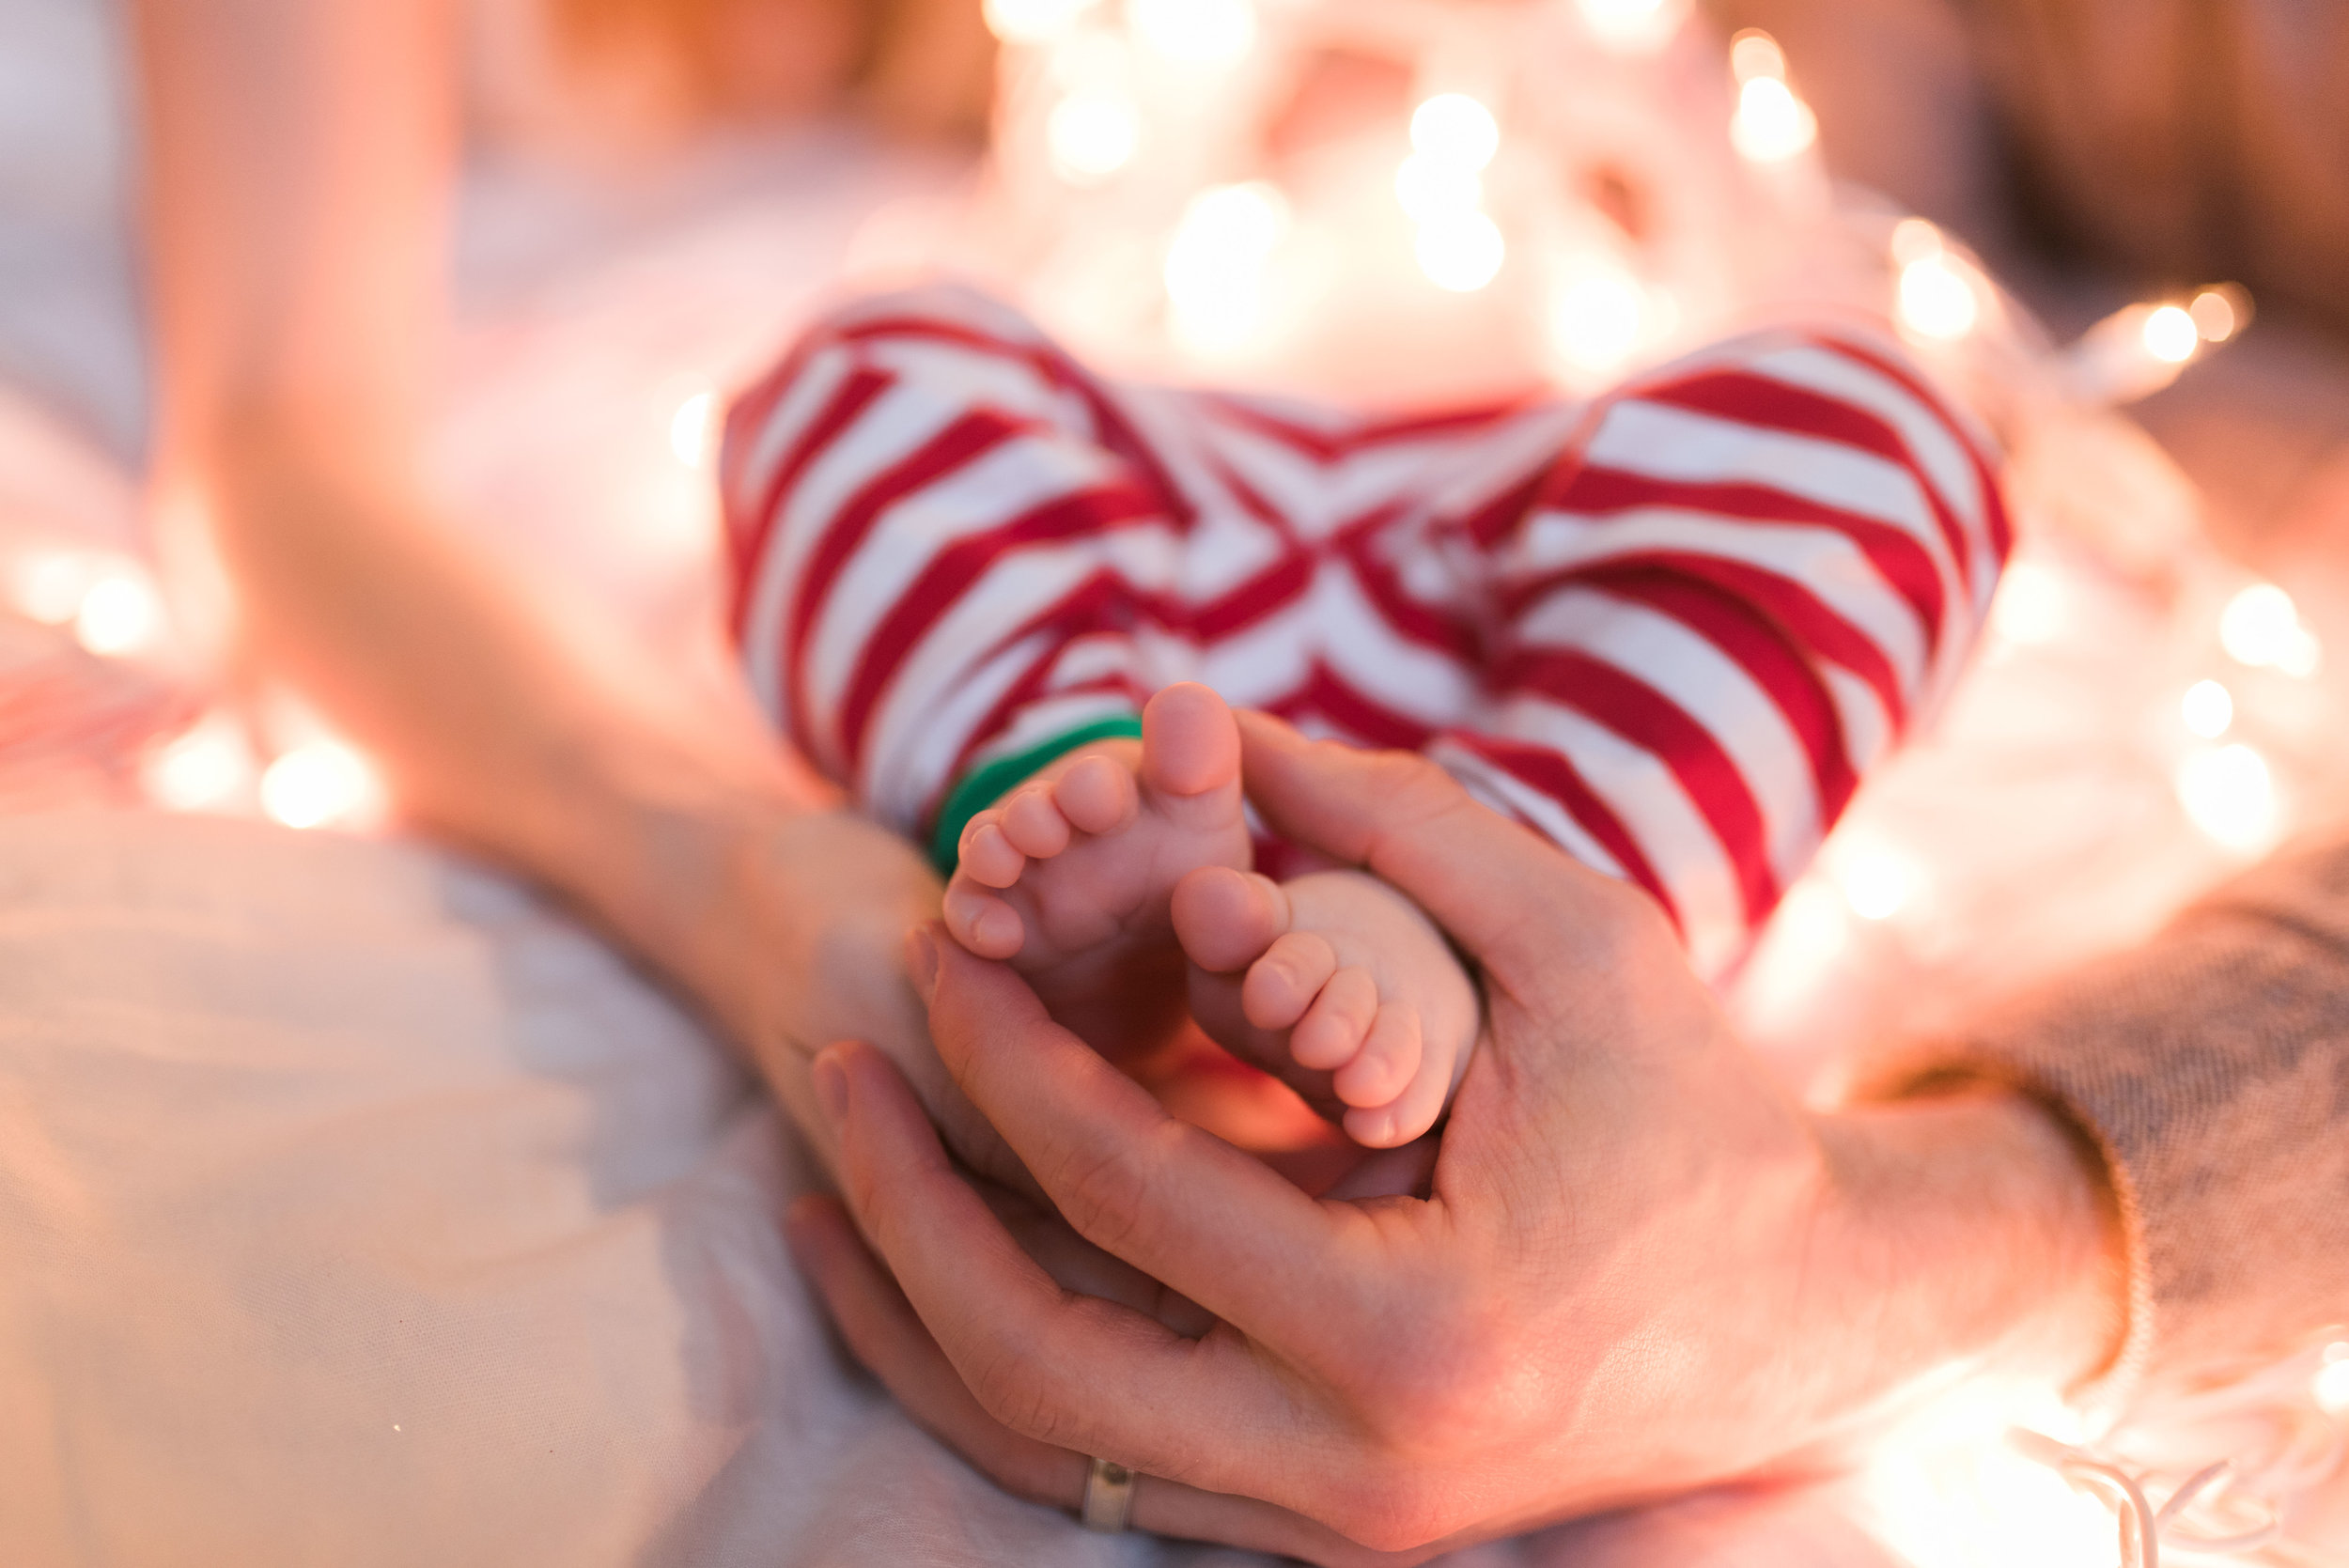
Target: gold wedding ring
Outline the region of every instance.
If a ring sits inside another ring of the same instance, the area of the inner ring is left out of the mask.
[[[1091,1458],[1080,1512],[1081,1522],[1086,1529],[1103,1533],[1119,1533],[1128,1528],[1135,1478],[1133,1472],[1109,1460]]]

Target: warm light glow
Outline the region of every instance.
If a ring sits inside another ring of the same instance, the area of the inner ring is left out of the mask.
[[[1004,44],[1047,44],[1064,36],[1081,14],[1089,8],[1092,0],[983,0],[982,12],[988,29]]]
[[[1954,341],[1969,334],[1979,321],[1980,305],[1971,282],[1954,260],[1945,255],[1935,255],[1911,262],[1901,270],[1896,310],[1902,324],[1921,336],[1941,341]]]
[[[1477,210],[1482,196],[1482,180],[1475,170],[1442,163],[1423,154],[1415,153],[1405,158],[1396,170],[1395,192],[1398,202],[1410,217],[1420,223],[1438,222]]]
[[[307,829],[359,822],[381,805],[381,788],[372,769],[360,754],[339,742],[324,739],[308,742],[278,756],[262,774],[260,788],[262,807],[270,817],[289,828]]]
[[[2052,642],[2061,635],[2068,619],[2067,591],[2061,578],[2046,567],[2031,561],[2016,561],[1999,582],[1990,613],[1990,629],[2001,640],[2022,645],[2040,645]]]
[[[2268,847],[2278,835],[2280,818],[2271,773],[2264,757],[2245,744],[2235,743],[2190,756],[2180,767],[2175,781],[2178,797],[2191,821],[2214,841],[2240,852],[2254,853]]]
[[[2164,305],[2155,310],[2146,318],[2142,329],[2142,340],[2146,350],[2152,357],[2165,364],[2182,364],[2193,356],[2200,347],[2201,334],[2192,317],[2186,310],[2174,305]]]
[[[1579,11],[1592,35],[1604,46],[1622,53],[1651,54],[1664,47],[1682,27],[1690,9],[1688,0],[1579,0]]]
[[[1268,182],[1254,181],[1204,191],[1190,201],[1170,244],[1163,274],[1177,334],[1192,348],[1212,350],[1237,346],[1256,330],[1262,310],[1262,281],[1265,265],[1285,234],[1289,220],[1288,205],[1278,189]]]
[[[2328,1361],[2315,1376],[2312,1391],[2316,1402],[2326,1414],[2349,1413],[2349,1345],[2337,1344],[2327,1347]],[[2345,1352],[2343,1357],[2331,1357],[2334,1351]]]
[[[35,552],[18,560],[9,575],[10,600],[21,613],[40,624],[57,626],[74,619],[95,569],[92,558],[84,554],[54,551]]]
[[[689,467],[700,467],[708,457],[716,422],[717,400],[714,392],[703,391],[687,397],[677,410],[670,422],[670,442],[672,450],[678,461]]]
[[[1937,226],[1924,219],[1912,217],[1900,221],[1893,229],[1889,245],[1890,253],[1896,264],[1904,267],[1943,255],[1947,246]]]
[[[1477,100],[1463,93],[1444,93],[1430,98],[1417,106],[1409,125],[1412,146],[1425,158],[1451,168],[1472,172],[1483,169],[1496,155],[1500,143],[1500,128],[1492,113]]]
[[[2216,344],[2228,341],[2241,326],[2238,310],[2225,289],[2211,288],[2199,292],[2186,308],[2201,337],[2205,341]]]
[[[1647,303],[1646,291],[1638,279],[1626,271],[1612,268],[1589,272],[1562,285],[1551,297],[1548,325],[1552,343],[1562,359],[1577,370],[1603,375],[1620,369],[1640,346]]]
[[[1130,161],[1139,144],[1142,127],[1139,113],[1132,100],[1122,92],[1085,88],[1070,95],[1053,108],[1046,124],[1048,149],[1054,172],[1067,183],[1080,186],[1098,184]]]
[[[1732,39],[1730,61],[1734,77],[1741,85],[1756,79],[1784,80],[1787,74],[1786,62],[1782,50],[1771,35],[1760,29],[1745,29]]]
[[[2224,651],[2240,662],[2252,667],[2273,667],[2301,679],[2314,675],[2321,661],[2321,644],[2301,621],[2290,594],[2275,584],[2256,583],[2238,592],[2222,610],[2217,631]]]
[[[1916,892],[1917,877],[1911,868],[1891,855],[1879,851],[1851,855],[1837,872],[1843,893],[1854,913],[1873,923],[1889,919],[1910,902]]]
[[[1224,64],[1244,56],[1254,42],[1258,23],[1252,0],[1127,0],[1128,14],[1136,30],[1146,44],[1171,58],[1200,63]]]
[[[1731,126],[1732,144],[1741,156],[1758,163],[1781,162],[1795,157],[1810,147],[1817,138],[1816,117],[1811,108],[1778,77],[1757,75],[1744,82]]]
[[[1982,1441],[1953,1452],[1922,1455],[1890,1453],[1871,1467],[1861,1483],[1864,1514],[1871,1532],[1913,1568],[2064,1568],[2114,1560],[2117,1520],[2109,1506],[2048,1467],[1995,1442]]]
[[[1470,212],[1443,222],[1425,225],[1420,229],[1416,249],[1417,259],[1424,274],[1439,287],[1455,292],[1470,292],[1486,287],[1498,273],[1506,256],[1506,243],[1497,225],[1481,212]]]
[[[2232,722],[2234,708],[2232,698],[2226,687],[2215,680],[2206,679],[2196,683],[2186,691],[2182,700],[2182,716],[2186,726],[2193,734],[2207,739],[2215,739],[2225,734]]]
[[[164,629],[164,609],[155,589],[146,580],[120,572],[101,578],[84,594],[74,618],[75,639],[90,653],[105,657],[125,657],[151,649],[161,639]]]
[[[212,715],[149,754],[141,769],[148,796],[167,810],[196,811],[221,807],[234,802],[252,784],[253,761],[241,729],[224,715]]]

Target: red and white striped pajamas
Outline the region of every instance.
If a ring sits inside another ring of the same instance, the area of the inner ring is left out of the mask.
[[[1733,963],[1872,766],[1955,671],[1984,613],[2010,539],[1987,442],[1890,343],[1845,327],[1766,332],[1713,347],[1589,402],[1534,402],[1404,420],[1370,418],[1279,399],[1110,383],[1091,374],[1004,304],[944,287],[856,303],[822,321],[728,416],[721,474],[734,574],[733,622],[751,683],[785,737],[885,822],[920,833],[972,768],[1139,706],[1160,686],[1190,678],[1325,737],[1425,752],[1490,805],[1662,901],[1703,972]]]

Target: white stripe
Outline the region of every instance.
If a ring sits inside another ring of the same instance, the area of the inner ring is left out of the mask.
[[[844,349],[832,349],[811,357],[770,412],[766,422],[753,433],[739,472],[741,483],[730,501],[737,513],[749,510],[762,500],[786,455],[849,378],[853,361]]]
[[[1097,434],[1084,402],[1040,373],[1034,365],[1004,350],[937,339],[908,336],[878,339],[866,345],[867,359],[902,381],[920,384],[932,395],[1066,429],[1072,438],[1091,442]]]
[[[1659,693],[1707,733],[1728,756],[1763,815],[1767,859],[1781,884],[1792,880],[1818,846],[1822,809],[1808,751],[1771,694],[1738,662],[1711,641],[1677,619],[1595,590],[1575,587],[1546,598],[1517,629],[1518,636],[1538,646],[1576,649],[1615,668]]]
[[[1868,682],[1833,665],[1820,665],[1820,671],[1837,709],[1848,757],[1856,775],[1863,777],[1890,752],[1895,738],[1891,719],[1875,689]]]
[[[1647,507],[1597,519],[1559,510],[1538,513],[1505,555],[1501,575],[1504,581],[1591,567],[1657,551],[1688,552],[1761,568],[1803,590],[1853,626],[1887,657],[1905,697],[1918,690],[1928,652],[1924,623],[1848,537],[1831,529],[1809,525],[1722,521],[1710,514],[1673,507]]]
[[[1606,875],[1626,881],[1627,874],[1612,856],[1573,818],[1558,801],[1462,745],[1439,737],[1426,754],[1454,776],[1474,798],[1501,815],[1523,819],[1576,860]]]
[[[876,706],[855,792],[881,820],[902,832],[919,831],[926,815],[939,804],[954,781],[949,775],[978,725],[1037,660],[1050,655],[1049,641],[1041,633],[1019,642],[974,668],[966,663],[960,682],[908,689],[902,701],[893,690]]]
[[[1132,704],[1122,693],[1095,691],[1041,699],[1019,710],[1000,734],[974,754],[966,772],[1000,758],[1013,755],[1105,718],[1136,716]]]
[[[815,613],[806,646],[804,684],[819,712],[835,712],[876,633],[938,556],[961,539],[988,533],[1041,504],[1079,492],[1116,476],[1112,464],[1091,446],[1016,437],[891,505],[875,522],[865,541],[848,559]],[[1027,544],[1012,553],[1045,551],[1094,551],[1101,536],[1091,534]],[[1049,601],[1005,606],[1003,627],[1014,626]]]
[[[1320,637],[1317,607],[1310,592],[1237,632],[1199,650],[1199,679],[1222,694],[1235,706],[1267,706],[1299,691],[1309,681]]]
[[[1952,601],[1962,601],[1947,543],[1926,500],[1919,476],[1906,467],[1841,442],[1757,427],[1659,404],[1634,401],[1610,408],[1586,450],[1590,464],[1655,478],[1686,483],[1748,483],[1890,524],[1913,537],[1927,553]]]
[[[1560,752],[1571,759],[1575,770],[1629,834],[1657,876],[1679,920],[1692,957],[1706,973],[1734,957],[1745,938],[1743,901],[1735,867],[1710,825],[1661,757],[1579,713],[1530,694],[1517,694],[1501,705],[1489,733]]]
[[[1475,675],[1453,657],[1404,638],[1361,587],[1350,566],[1333,558],[1321,564],[1310,593],[1317,644],[1330,669],[1358,691],[1382,705],[1432,724],[1440,724],[1473,703],[1479,691]]]
[[[838,511],[848,496],[926,443],[960,411],[956,407],[938,403],[916,389],[898,387],[886,392],[806,467],[789,494],[782,499],[778,517],[759,559],[754,563],[743,636],[746,664],[760,701],[780,725],[785,723],[786,706],[781,655],[788,602],[809,552],[838,518]],[[822,745],[821,727],[811,722],[811,731]],[[836,768],[840,758],[816,758]]]

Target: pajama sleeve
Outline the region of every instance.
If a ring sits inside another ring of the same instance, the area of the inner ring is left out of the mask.
[[[1459,522],[1486,567],[1494,630],[1482,710],[1430,749],[1473,790],[1589,863],[1645,887],[1674,919],[1701,972],[1722,973],[1808,862],[1864,773],[1952,678],[1982,621],[2010,541],[1986,439],[1923,380],[1895,348],[1855,334],[1771,334],[1733,342],[1619,390],[1593,406],[1564,455],[1532,491]]]
[[[1070,735],[1130,724],[1146,696],[1134,648],[1135,588],[1174,550],[1182,512],[1149,449],[1109,393],[1017,313],[968,290],[942,288],[868,301],[833,315],[729,414],[720,475],[734,569],[733,626],[754,691],[783,736],[880,819],[907,833],[925,832],[957,781],[976,766]]]

